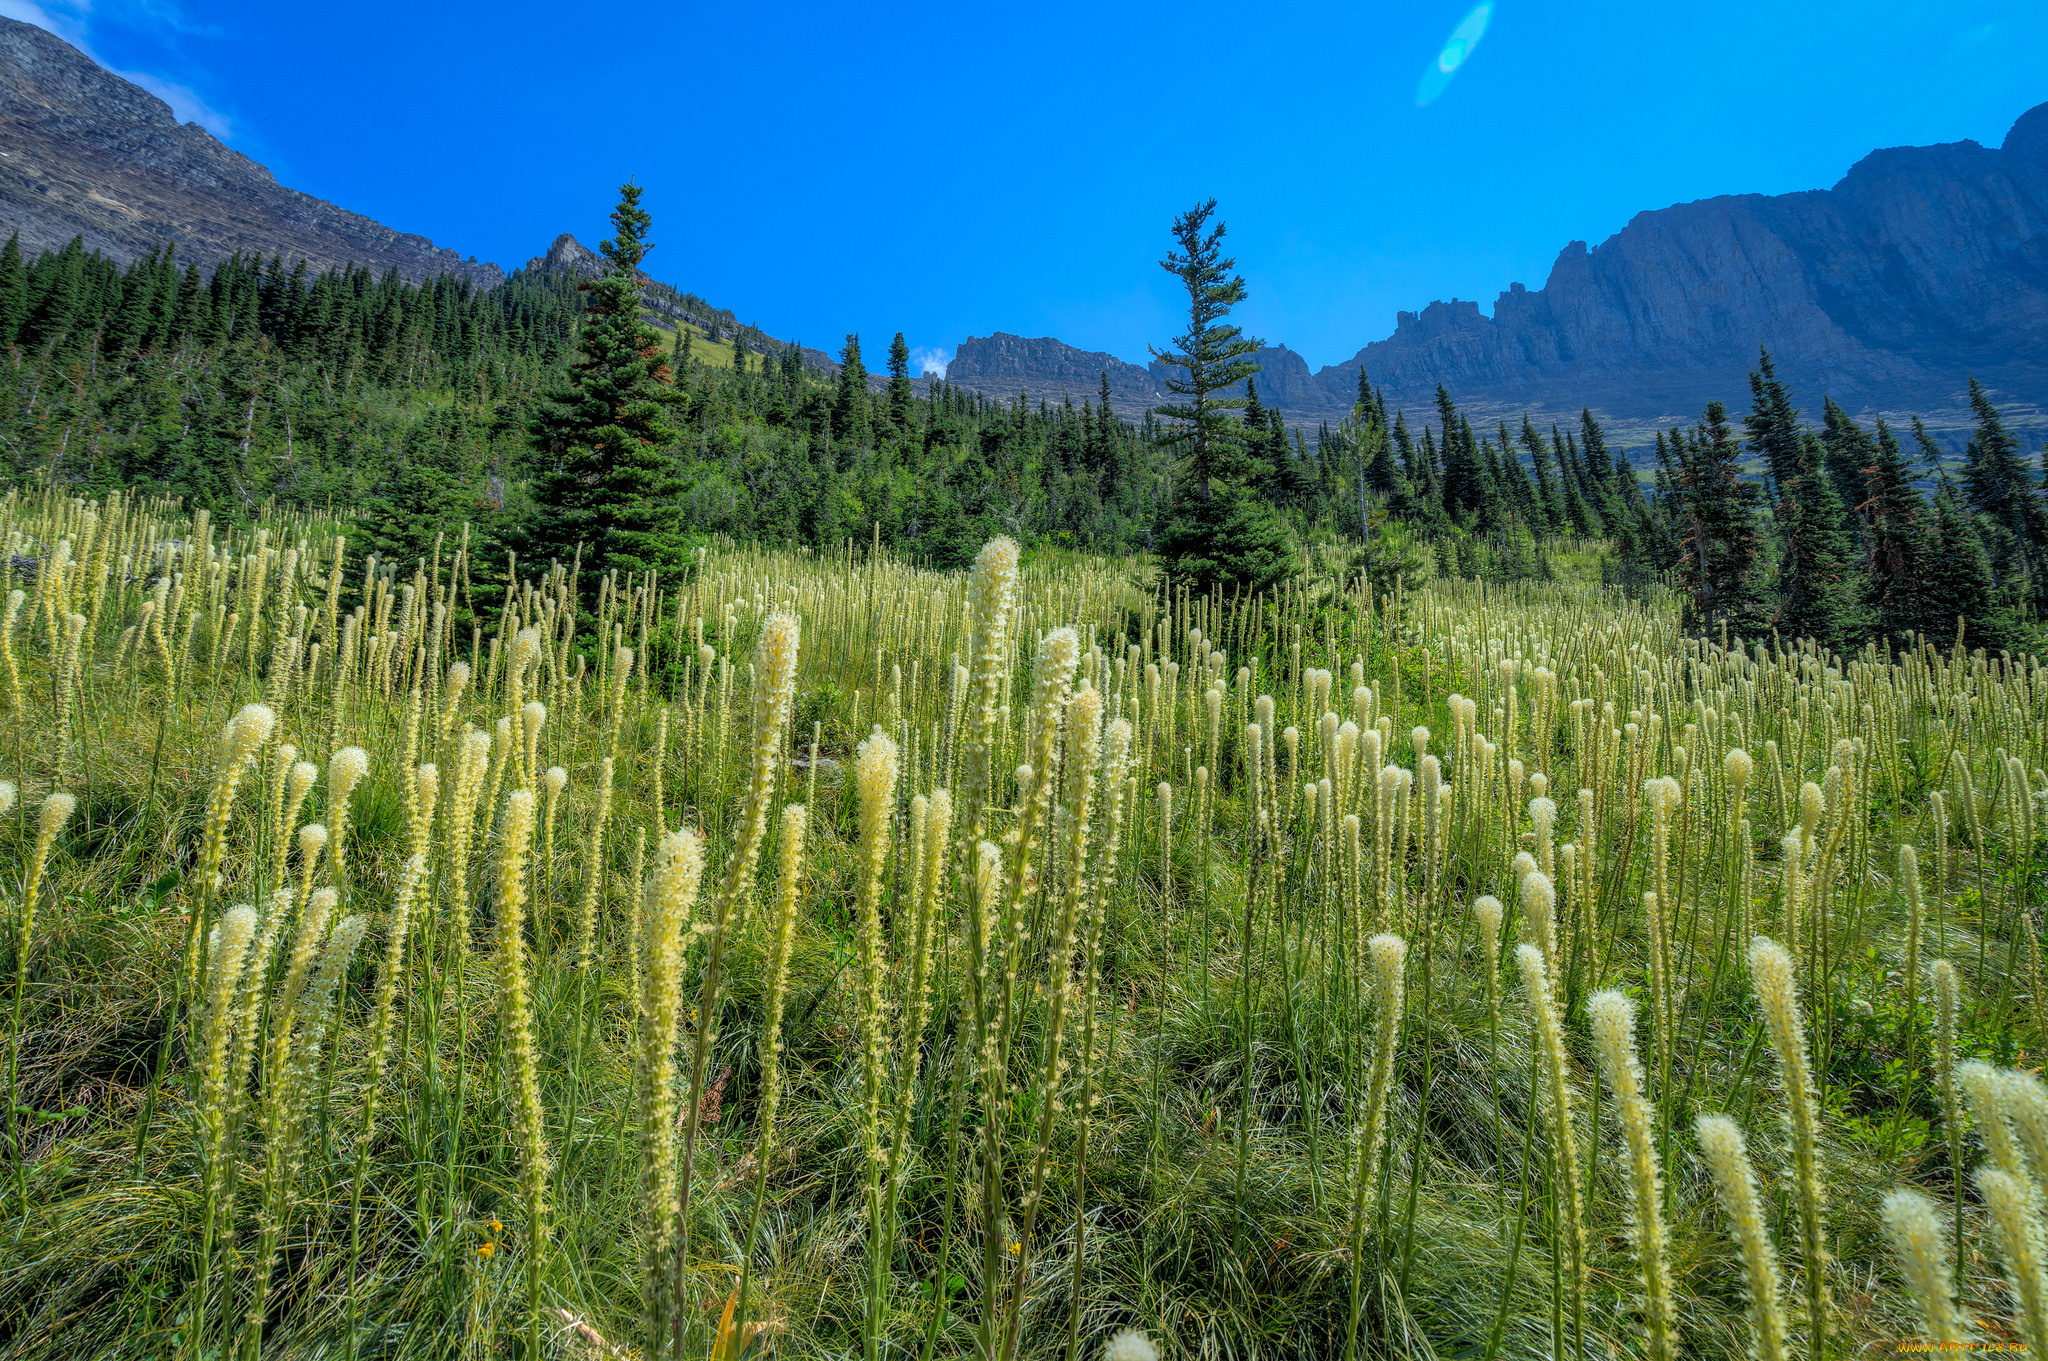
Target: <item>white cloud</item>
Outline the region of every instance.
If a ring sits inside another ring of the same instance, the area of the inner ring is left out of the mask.
[[[953,356],[953,350],[941,348],[916,348],[911,351],[910,366],[913,376],[921,376],[928,372],[936,372],[943,378]]]
[[[79,0],[47,9],[33,0],[0,0],[0,14],[41,28],[71,44],[100,66],[163,99],[181,122],[196,122],[224,141],[232,137],[232,120],[212,107],[190,87],[149,73],[115,68],[95,51],[89,36],[87,18],[91,11],[90,0]],[[151,10],[151,16],[174,28],[183,28],[174,11],[163,13]]]
[[[214,109],[189,87],[167,81],[148,73],[107,68],[113,73],[137,85],[164,100],[180,122],[195,122],[225,142],[233,136],[231,118]]]
[[[84,35],[82,25],[70,16],[53,16],[39,5],[26,0],[0,0],[0,15],[40,27],[77,46],[84,48]]]

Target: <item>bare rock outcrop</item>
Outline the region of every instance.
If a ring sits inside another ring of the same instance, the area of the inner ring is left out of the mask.
[[[317,270],[357,263],[381,274],[391,268],[415,283],[449,273],[488,287],[503,281],[500,269],[279,184],[271,172],[193,123],[180,124],[164,101],[98,66],[85,54],[39,27],[0,16],[0,236],[18,232],[25,252],[59,248],[74,237],[124,263],[174,241],[180,258],[208,268],[237,251],[304,261]]]

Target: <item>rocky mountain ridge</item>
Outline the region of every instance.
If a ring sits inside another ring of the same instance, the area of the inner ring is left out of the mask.
[[[268,169],[225,145],[196,123],[180,124],[164,101],[99,66],[76,48],[37,26],[0,16],[0,236],[18,232],[25,252],[60,248],[74,237],[124,263],[174,241],[180,258],[208,268],[237,251],[305,260],[316,270],[358,264],[381,274],[392,267],[414,282],[452,273],[489,288],[503,281],[502,270],[280,184]]]
[[[1810,412],[1825,394],[1860,414],[1922,412],[1935,427],[1963,421],[1967,377],[1976,374],[2023,428],[2048,420],[2048,104],[2023,114],[1997,150],[1972,142],[1873,151],[1830,189],[1774,196],[1724,196],[1642,213],[1597,248],[1575,240],[1561,251],[1542,290],[1511,283],[1487,317],[1472,300],[1441,301],[1398,315],[1394,334],[1316,372],[1283,345],[1261,350],[1260,399],[1300,425],[1343,418],[1355,397],[1360,367],[1396,403],[1414,411],[1427,407],[1441,381],[1481,424],[1528,409],[1541,421],[1574,416],[1585,402],[1625,436],[1693,420],[1708,401],[1746,402],[1746,376],[1762,344]],[[962,341],[947,378],[994,396],[1093,397],[1102,368],[1112,365],[1113,406],[1128,416],[1157,401],[1161,374],[1053,341],[999,335]]]

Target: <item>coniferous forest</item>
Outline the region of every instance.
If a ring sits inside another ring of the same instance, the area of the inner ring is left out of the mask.
[[[610,563],[609,528],[549,510],[580,485],[593,508],[627,499],[644,521],[618,564],[673,571],[712,536],[817,550],[860,538],[940,568],[960,568],[990,535],[1102,555],[1151,552],[1168,572],[1205,586],[1264,588],[1301,568],[1311,547],[1389,586],[1418,576],[1542,580],[1591,550],[1606,580],[1635,589],[1660,580],[1682,592],[1692,628],[1735,637],[1811,638],[1834,649],[1918,632],[1995,648],[2034,646],[2048,590],[2048,448],[2037,472],[1973,378],[1976,427],[1958,467],[1921,426],[1863,425],[1828,399],[1818,428],[1805,420],[1761,349],[1744,412],[1719,403],[1630,458],[1587,409],[1573,426],[1475,426],[1441,385],[1430,410],[1392,410],[1363,373],[1351,419],[1307,433],[1260,404],[1247,342],[1216,303],[1162,356],[1206,384],[1194,410],[1180,391],[1136,425],[1112,413],[1106,376],[1100,402],[994,401],[936,380],[913,385],[900,333],[872,384],[858,337],[846,336],[834,373],[806,363],[798,346],[740,342],[731,366],[697,362],[681,322],[666,336],[648,327],[634,283],[647,224],[630,185],[622,240],[606,243],[610,274],[593,281],[523,270],[489,291],[444,276],[428,285],[236,256],[206,275],[167,248],[123,267],[76,242],[30,261],[10,239],[0,254],[0,435],[8,478],[91,497],[126,488],[242,519],[266,506],[333,509],[385,560],[414,560],[468,529],[476,552]],[[648,451],[630,488],[577,454],[610,417],[575,408],[589,384],[623,381],[642,402],[633,439]],[[1234,263],[1197,237],[1213,206],[1176,224],[1184,277],[1221,281]]]

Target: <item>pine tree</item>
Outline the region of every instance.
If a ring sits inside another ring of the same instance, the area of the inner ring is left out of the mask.
[[[1976,430],[1967,447],[1961,482],[1969,508],[2009,535],[2026,570],[2039,590],[2044,583],[2043,563],[2048,557],[2048,514],[2044,512],[2018,447],[1981,383],[1974,376],[1969,379],[1970,402],[1977,419]]]
[[[1865,572],[1864,601],[1880,634],[1897,638],[1916,630],[1939,636],[1943,621],[1929,610],[1926,597],[1928,536],[1926,505],[1913,484],[1913,473],[1888,426],[1880,416],[1876,423],[1876,436],[1868,451],[1870,462],[1861,471],[1863,499],[1860,504],[1865,526]]]
[[[1419,511],[1427,516],[1430,508],[1437,505],[1437,496],[1434,458],[1428,450],[1419,448],[1412,438],[1405,422],[1405,411],[1396,411],[1392,435],[1394,446],[1398,449],[1406,482]],[[1425,427],[1425,441],[1429,433]]]
[[[0,347],[13,346],[29,309],[27,274],[22,260],[17,231],[10,236],[4,247],[0,249]]]
[[[1811,638],[1829,648],[1841,651],[1859,631],[1860,617],[1849,565],[1853,550],[1843,524],[1844,512],[1823,464],[1824,455],[1817,442],[1799,423],[1788,389],[1777,379],[1769,352],[1763,351],[1757,369],[1751,371],[1752,408],[1744,423],[1750,448],[1765,460],[1778,496],[1774,517],[1783,545],[1777,576],[1778,607],[1773,622],[1781,634],[1792,639]]]
[[[1680,535],[1678,571],[1687,593],[1690,626],[1702,635],[1724,626],[1737,637],[1755,630],[1763,617],[1756,583],[1762,542],[1755,511],[1761,497],[1758,488],[1742,476],[1741,450],[1728,423],[1724,404],[1711,402],[1691,440],[1676,432],[1672,444],[1674,516]]]
[[[1978,533],[1949,487],[1939,489],[1934,500],[1934,530],[1926,563],[1922,591],[1923,629],[1937,645],[1947,644],[1959,636],[1966,647],[2004,646],[2006,617],[1993,609],[1994,594],[1990,562]]]
[[[86,257],[81,236],[75,236],[56,256],[39,259],[31,281],[28,315],[21,329],[20,342],[25,350],[61,346],[70,336],[74,321],[82,310],[86,280]]]
[[[862,358],[858,335],[848,335],[840,354],[840,367],[832,411],[832,438],[840,450],[839,465],[842,471],[849,470],[871,434],[871,408],[866,385],[867,374]]]
[[[1552,447],[1560,465],[1560,482],[1567,520],[1576,534],[1583,538],[1604,536],[1607,532],[1606,521],[1598,506],[1597,498],[1589,494],[1586,478],[1578,460],[1576,443],[1571,435],[1561,433],[1554,424],[1552,430]]]
[[[669,425],[667,410],[680,396],[667,383],[659,336],[642,322],[637,267],[653,244],[645,239],[652,220],[639,205],[641,187],[628,182],[611,217],[616,235],[601,244],[607,272],[583,286],[587,301],[567,386],[552,393],[528,431],[543,464],[523,548],[528,562],[570,561],[582,546],[585,582],[593,588],[608,570],[674,577],[685,563],[681,515],[674,502],[683,486],[672,471],[677,432]]]
[[[1869,517],[1862,509],[1865,499],[1865,472],[1876,458],[1876,449],[1870,435],[1833,398],[1824,398],[1823,426],[1820,437],[1825,453],[1825,466],[1840,501],[1852,511],[1850,523],[1859,541],[1863,540]]]
[[[1442,502],[1445,513],[1457,522],[1478,523],[1492,496],[1478,451],[1469,442],[1469,423],[1463,422],[1449,394],[1442,384],[1438,384],[1435,398],[1439,414],[1443,460]]]
[[[889,349],[888,364],[889,377],[886,395],[888,421],[899,436],[907,436],[911,428],[913,410],[915,406],[915,391],[909,375],[909,351],[903,334],[899,331],[894,335]]]
[[[1368,486],[1385,500],[1389,513],[1399,519],[1408,519],[1414,513],[1413,500],[1406,474],[1394,456],[1393,444],[1384,425],[1361,402],[1354,410],[1353,418],[1358,424],[1360,435],[1366,447],[1363,452],[1364,477]]]
[[[1541,436],[1536,430],[1525,410],[1519,441],[1529,454],[1534,476],[1536,500],[1542,511],[1544,533],[1557,533],[1568,523],[1560,493],[1550,474],[1548,453]]]
[[[1161,265],[1178,279],[1188,295],[1188,330],[1173,340],[1173,350],[1150,352],[1168,367],[1167,392],[1185,400],[1154,409],[1174,424],[1161,441],[1182,459],[1184,492],[1170,509],[1159,547],[1170,574],[1202,588],[1220,584],[1260,589],[1296,571],[1293,547],[1284,525],[1249,485],[1256,474],[1241,438],[1241,426],[1224,413],[1243,407],[1245,399],[1219,395],[1260,370],[1251,356],[1259,345],[1228,322],[1229,310],[1246,296],[1242,278],[1232,274],[1236,261],[1222,256],[1223,223],[1207,226],[1216,206],[1213,198],[1176,218],[1172,229],[1177,247]]]

